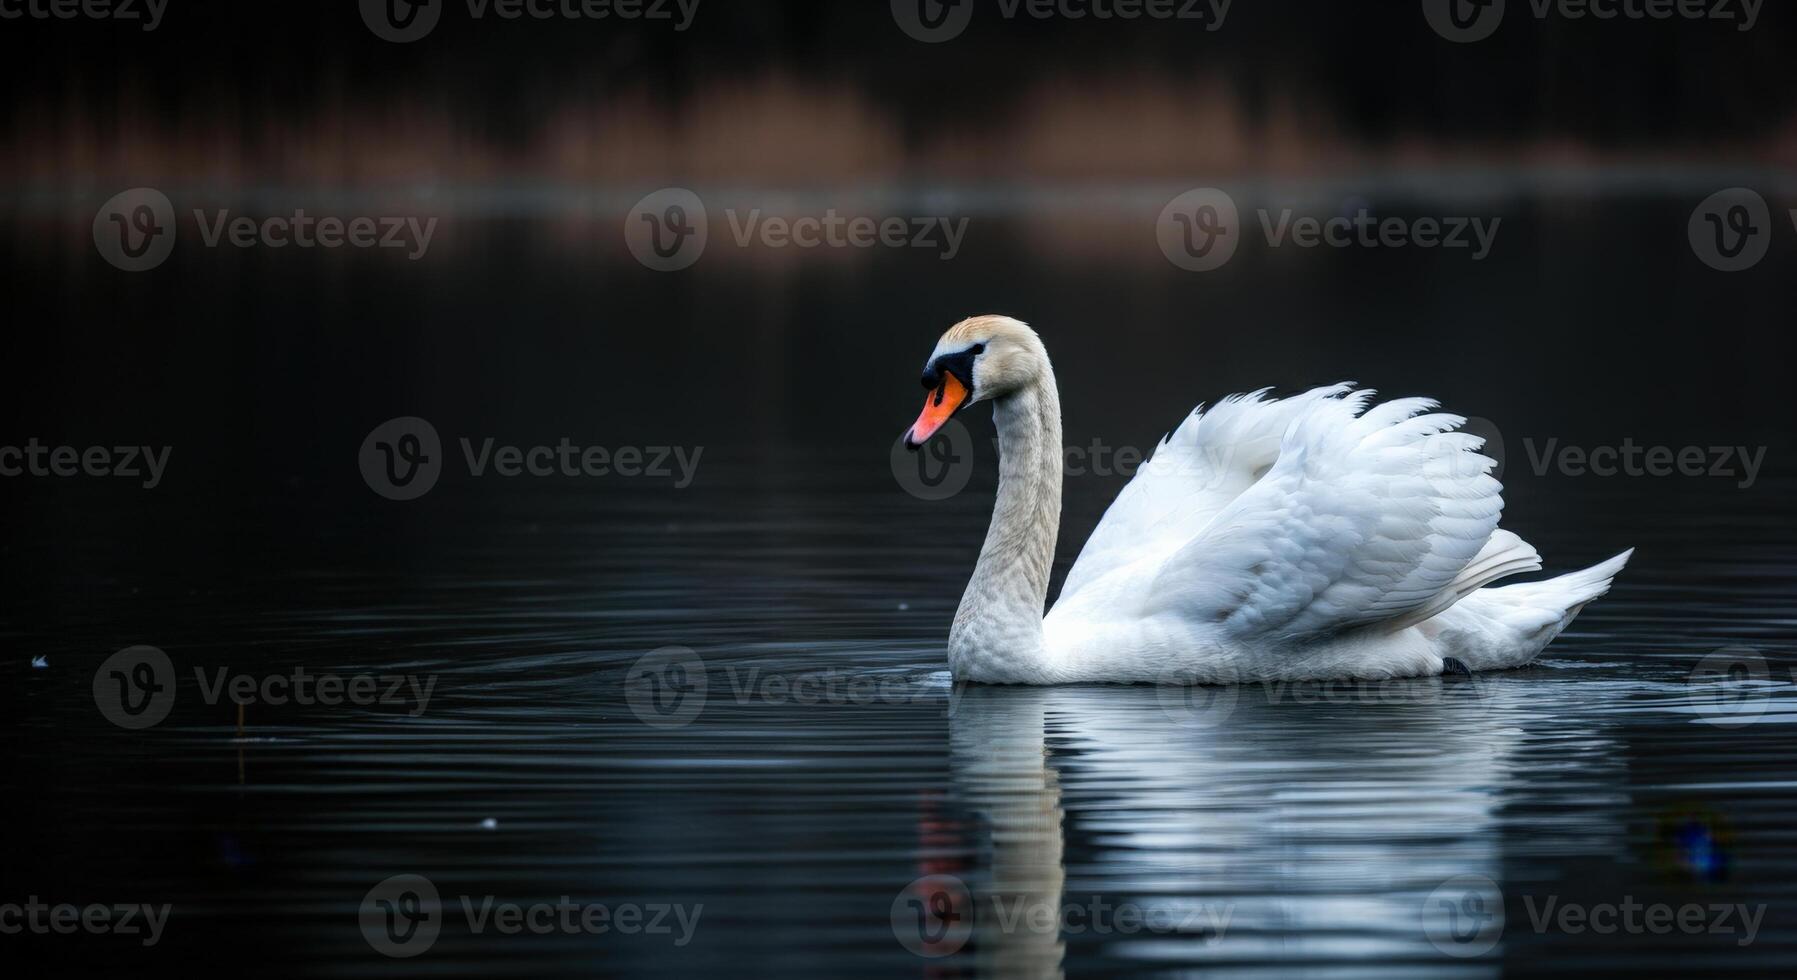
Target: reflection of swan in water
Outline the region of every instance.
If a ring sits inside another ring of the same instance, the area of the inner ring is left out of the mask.
[[[1355,687],[1306,685],[1193,689],[1168,687],[958,688],[951,704],[950,758],[956,802],[974,815],[987,865],[966,877],[978,911],[972,940],[982,975],[1058,976],[1067,947],[1165,964],[1289,961],[1314,966],[1349,958],[1364,964],[1446,957],[1425,929],[1427,897],[1446,881],[1465,874],[1504,881],[1499,804],[1528,806],[1536,779],[1615,783],[1590,768],[1619,766],[1599,735],[1577,731],[1586,751],[1553,756],[1580,771],[1537,775],[1520,748],[1522,732],[1545,719],[1539,678],[1454,681],[1426,678]],[[1133,931],[1030,930],[1026,918],[995,921],[994,905],[1086,906],[1091,898],[1149,909],[1163,928]],[[1552,839],[1524,839],[1519,846],[1589,855],[1621,849],[1618,832],[1608,820],[1573,815],[1548,828]],[[1079,863],[1067,868],[1067,832],[1077,829]]]
[[[1026,977],[1058,977],[1065,948],[1058,926],[1065,875],[1063,860],[1063,813],[1058,774],[1049,767],[1044,735],[1049,698],[1045,690],[1011,690],[959,685],[951,702],[950,756],[956,790],[963,805],[975,812],[990,843],[989,875],[975,886],[975,942],[981,974]],[[1047,927],[1039,916],[1050,915]]]

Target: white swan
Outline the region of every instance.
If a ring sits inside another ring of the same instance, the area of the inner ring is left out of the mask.
[[[1062,443],[1058,392],[1047,352],[1032,329],[1009,316],[981,316],[962,321],[944,333],[925,366],[925,408],[904,438],[915,449],[967,405],[992,400],[999,444],[1000,477],[992,522],[950,632],[947,657],[956,679],[992,683],[1168,682],[1205,683],[1402,677],[1521,666],[1534,658],[1588,602],[1605,593],[1632,553],[1544,582],[1484,588],[1498,578],[1542,567],[1537,551],[1498,525],[1502,493],[1477,437],[1454,431],[1465,419],[1433,412],[1436,402],[1411,397],[1373,405],[1371,392],[1343,384],[1273,401],[1257,391],[1196,412],[1166,439],[1107,511],[1066,578],[1058,603],[1043,616],[1061,509]]]

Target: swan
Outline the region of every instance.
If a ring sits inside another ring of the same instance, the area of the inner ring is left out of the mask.
[[[918,449],[959,410],[992,401],[999,448],[999,482],[989,530],[951,626],[946,655],[955,680],[996,684],[1145,683],[1214,684],[1411,677],[1519,667],[1529,662],[1591,601],[1605,593],[1633,549],[1589,568],[1545,581],[1488,588],[1496,579],[1542,568],[1537,550],[1498,525],[1503,497],[1479,438],[1456,430],[1466,419],[1437,412],[1434,400],[1410,397],[1374,404],[1374,392],[1342,383],[1277,400],[1256,391],[1198,409],[1165,439],[1111,505],[1072,566],[1055,607],[1044,613],[1061,509],[1063,451],[1058,389],[1047,351],[1033,328],[1009,316],[985,315],[962,320],[943,334],[925,364],[923,410],[903,440]]]

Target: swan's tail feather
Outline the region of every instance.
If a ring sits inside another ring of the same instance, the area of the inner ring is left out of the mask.
[[[1564,617],[1558,629],[1564,629],[1585,605],[1608,592],[1617,574],[1621,572],[1634,553],[1632,548],[1598,564],[1542,582],[1518,584],[1503,590],[1531,604],[1561,609]]]
[[[1425,604],[1387,623],[1390,630],[1395,631],[1419,624],[1438,615],[1457,602],[1478,590],[1508,576],[1541,569],[1542,563],[1538,551],[1511,532],[1500,529],[1495,531],[1474,559],[1439,593]]]
[[[1605,594],[1634,553],[1632,548],[1594,566],[1546,580],[1478,590],[1434,620],[1422,625],[1444,656],[1455,656],[1477,671],[1521,666],[1531,661],[1568,626],[1587,604]]]

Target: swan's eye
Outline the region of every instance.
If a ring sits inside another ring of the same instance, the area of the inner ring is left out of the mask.
[[[986,349],[984,344],[976,344],[969,348],[969,353],[975,356],[982,354]]]

